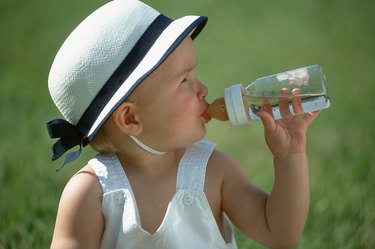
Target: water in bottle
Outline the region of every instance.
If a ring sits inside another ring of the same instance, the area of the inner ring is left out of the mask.
[[[292,115],[299,115],[313,111],[325,109],[330,106],[330,101],[328,93],[326,78],[320,65],[314,65],[296,69],[281,73],[259,78],[254,81],[245,87],[240,84],[226,88],[224,92],[224,97],[214,101],[207,110],[211,117],[223,120],[229,119],[233,125],[240,125],[248,123],[251,120],[260,120],[257,114],[263,106],[267,106],[272,112],[273,118],[278,119]],[[289,111],[288,115],[280,112],[279,103],[288,103],[289,107]],[[293,101],[296,104],[292,105]]]

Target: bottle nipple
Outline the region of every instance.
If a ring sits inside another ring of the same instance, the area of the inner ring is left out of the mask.
[[[207,108],[205,112],[206,113],[211,116],[211,117],[221,121],[225,121],[229,120],[225,105],[225,102],[223,97],[222,97],[213,101]]]

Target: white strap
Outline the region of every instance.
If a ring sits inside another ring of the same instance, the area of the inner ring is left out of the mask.
[[[133,136],[130,136],[131,139],[139,146],[146,151],[152,154],[157,155],[163,155],[167,153],[165,152],[158,151],[154,149],[153,149],[140,141],[140,140]]]
[[[119,189],[130,189],[130,184],[128,179],[120,163],[115,154],[106,155],[98,154],[95,158],[90,160],[88,164],[92,167],[96,174],[100,183],[103,193],[103,194]]]
[[[187,149],[183,157],[180,161],[177,178],[177,190],[182,189],[187,189],[200,191],[204,191],[204,186],[206,170],[207,163],[210,156],[216,145],[215,144],[205,140],[201,140],[188,148]]]

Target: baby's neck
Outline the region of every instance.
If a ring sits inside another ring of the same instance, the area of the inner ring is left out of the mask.
[[[177,150],[175,151],[171,151],[163,155],[153,155],[146,152],[142,152],[142,155],[133,155],[131,156],[127,153],[122,153],[120,152],[116,153],[123,167],[127,174],[137,174],[147,176],[155,176],[155,177],[167,174],[172,170],[177,167],[182,156],[185,150]]]

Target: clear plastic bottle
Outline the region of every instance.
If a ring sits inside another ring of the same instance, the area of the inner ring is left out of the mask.
[[[257,114],[265,103],[271,107],[273,116],[276,120],[284,117],[280,112],[279,106],[280,100],[289,102],[290,115],[298,115],[314,111],[328,108],[330,105],[330,100],[328,95],[326,78],[320,65],[312,65],[281,73],[259,78],[254,81],[245,87],[240,84],[226,88],[224,92],[225,109],[229,119],[233,125],[242,125],[247,123],[251,120],[260,120]],[[296,101],[298,107],[297,110],[293,109],[292,101]]]

